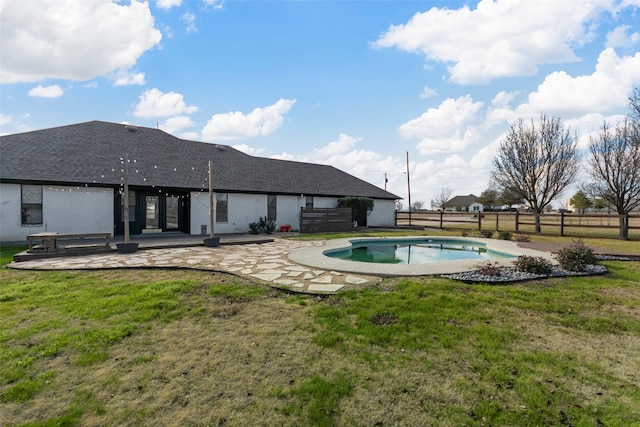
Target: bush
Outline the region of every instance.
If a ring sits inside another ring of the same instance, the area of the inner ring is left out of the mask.
[[[581,272],[586,270],[587,265],[596,264],[597,260],[591,248],[587,247],[580,241],[579,241],[566,248],[561,249],[556,255],[556,258],[562,268],[569,271]]]
[[[481,230],[480,233],[481,236],[485,238],[491,238],[493,237],[494,231],[488,230]]]
[[[541,257],[526,256],[518,256],[517,260],[513,263],[516,270],[534,274],[540,274],[547,275],[552,272],[552,264],[547,260]]]
[[[485,276],[492,276],[490,277],[499,276],[500,274],[500,267],[498,263],[494,262],[487,261],[477,265],[479,273]]]
[[[260,228],[260,224],[256,222],[249,224],[249,233],[252,234],[259,234],[261,230]]]
[[[272,234],[276,227],[276,223],[273,221],[268,221],[266,217],[260,217],[258,222],[250,223],[249,226],[249,234],[258,234],[262,232],[268,234]]]
[[[512,239],[512,235],[511,233],[506,231],[501,231],[503,232],[499,232],[498,237],[499,239],[504,240],[510,240]]]
[[[527,235],[517,235],[515,238],[516,241],[519,242],[529,242],[531,241],[529,236]]]
[[[374,210],[374,199],[363,197],[344,197],[339,199],[338,200],[336,208],[351,208],[352,212],[352,222],[357,221],[359,226],[365,226],[367,216]]]

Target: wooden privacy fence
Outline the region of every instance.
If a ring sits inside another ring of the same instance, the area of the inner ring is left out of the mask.
[[[396,224],[401,225],[422,225],[439,229],[452,228],[475,230],[483,230],[521,232],[535,232],[535,213],[505,212],[417,212],[397,211],[396,215]],[[552,213],[539,214],[542,232],[564,236],[569,232],[573,235],[586,237],[593,234],[610,234],[614,236],[619,234],[615,230],[619,230],[620,218],[624,217],[628,235],[632,234],[634,230],[640,230],[640,213],[623,215],[603,213],[598,214]]]
[[[352,216],[352,212],[351,208],[306,208],[302,207],[300,217],[300,229],[301,233],[336,232],[349,231],[353,230]]]

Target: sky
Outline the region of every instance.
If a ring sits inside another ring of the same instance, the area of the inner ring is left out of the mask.
[[[412,202],[423,201],[425,208],[446,187],[455,195],[479,194],[488,187],[493,157],[510,124],[519,119],[536,120],[543,114],[559,117],[579,137],[579,147],[586,152],[589,139],[605,121],[615,122],[627,114],[627,100],[633,88],[640,85],[640,0],[484,0],[480,1],[288,0],[153,0],[149,1],[73,0],[0,0],[0,134],[10,134],[97,120],[158,128],[183,139],[230,145],[251,155],[331,165],[400,196],[406,208],[409,188]],[[575,191],[570,188],[553,206],[562,207]]]

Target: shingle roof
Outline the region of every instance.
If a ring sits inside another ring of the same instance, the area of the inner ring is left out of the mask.
[[[207,189],[208,161],[212,159],[214,190],[224,192],[237,192],[314,195],[321,196],[355,196],[397,200],[399,197],[331,166],[250,156],[228,146],[179,139],[160,130],[98,121],[82,123],[0,137],[0,182],[36,182],[81,185],[119,185],[123,178],[121,159],[127,153],[129,160],[129,185],[193,190]]]
[[[476,202],[477,198],[475,195],[471,194],[467,196],[456,196],[446,202],[445,207],[467,207]]]

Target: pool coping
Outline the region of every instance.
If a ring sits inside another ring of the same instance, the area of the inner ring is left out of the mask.
[[[365,241],[390,240],[397,241],[423,239],[432,239],[452,241],[467,241],[485,245],[488,250],[499,252],[515,256],[523,255],[541,257],[554,264],[558,264],[552,253],[533,249],[519,247],[516,242],[503,240],[467,237],[429,236],[406,236],[404,237],[363,237],[328,240],[324,246],[296,250],[287,254],[290,260],[299,264],[315,268],[349,273],[388,277],[434,275],[458,273],[478,270],[478,266],[486,261],[472,260],[460,260],[437,262],[421,264],[381,264],[344,260],[327,256],[323,253],[330,250],[346,249],[353,243]],[[511,267],[515,258],[502,258],[490,261],[496,263],[501,267]]]

